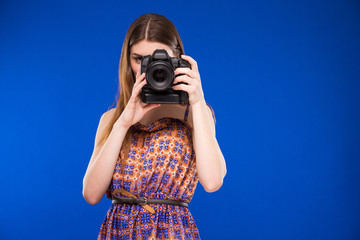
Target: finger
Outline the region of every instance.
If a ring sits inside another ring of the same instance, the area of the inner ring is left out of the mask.
[[[139,83],[143,82],[142,81],[145,77],[145,73],[142,73],[139,77],[138,76],[134,85],[135,88]]]
[[[135,75],[135,78],[134,83],[135,85],[137,78],[138,80],[139,75],[139,71],[137,71]]]
[[[197,63],[192,57],[185,55],[181,55],[181,58],[188,61],[190,63],[192,70],[197,71],[198,71],[198,67]]]
[[[180,90],[185,91],[189,93],[190,89],[191,91],[192,86],[187,85],[183,84],[178,85],[172,86],[172,89],[175,90]]]
[[[142,74],[138,76],[137,81],[142,81],[145,77],[145,73],[142,73]]]
[[[144,108],[145,113],[149,111],[154,108],[158,107],[162,104],[147,104]]]
[[[140,91],[146,83],[146,80],[145,80],[142,82],[134,88],[134,95],[137,96]]]
[[[181,76],[176,77],[173,82],[173,84],[175,84],[179,82],[183,82],[189,84],[191,84],[194,80],[195,79],[188,77],[190,76],[185,75],[181,75]]]
[[[174,71],[175,75],[182,74],[188,75],[189,77],[196,78],[196,73],[192,70],[189,68],[178,68]]]
[[[134,89],[134,95],[137,96],[142,88],[143,88],[144,84],[145,86],[147,82],[146,81],[145,79],[144,81],[140,82]]]

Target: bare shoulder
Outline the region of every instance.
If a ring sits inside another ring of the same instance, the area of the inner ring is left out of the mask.
[[[94,162],[96,157],[99,153],[102,146],[102,144],[100,147],[100,141],[104,131],[109,121],[115,112],[116,109],[114,108],[103,113],[99,121],[99,123],[96,132],[94,144],[94,147],[92,155],[90,159],[88,167]]]
[[[103,114],[111,115],[111,116],[115,113],[116,109],[117,108],[114,108],[110,109]]]
[[[104,131],[110,120],[114,114],[116,109],[117,108],[113,108],[103,113],[99,121],[95,139],[95,143],[96,145],[99,141],[103,131]]]
[[[116,108],[113,108],[107,111],[102,114],[101,119],[103,122],[106,122],[114,115]]]
[[[110,120],[115,112],[116,108],[113,108],[103,113],[101,117],[100,118],[96,132],[95,138],[93,155],[97,155],[98,151],[99,151],[98,144],[99,144],[103,133]],[[90,162],[92,162],[93,157],[92,157]]]

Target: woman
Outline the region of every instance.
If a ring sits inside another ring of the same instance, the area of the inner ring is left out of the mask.
[[[83,182],[83,196],[88,203],[95,204],[100,202],[105,193],[113,204],[109,209],[101,226],[98,239],[200,239],[199,232],[192,216],[187,207],[194,193],[198,180],[207,192],[214,192],[221,187],[226,171],[225,161],[215,137],[215,120],[213,111],[205,101],[196,60],[184,54],[183,45],[175,26],[166,18],[157,14],[144,14],[134,21],[129,28],[124,41],[121,55],[119,75],[120,80],[119,89],[120,94],[116,108],[107,111],[101,116],[95,139],[95,146]],[[177,68],[174,73],[178,76],[174,80],[173,89],[187,91],[189,103],[185,105],[177,104],[146,104],[141,101],[139,95],[141,88],[146,84],[145,73],[140,74],[140,63],[143,56],[152,54],[157,49],[165,49],[170,57],[180,57],[191,64],[191,68]]]

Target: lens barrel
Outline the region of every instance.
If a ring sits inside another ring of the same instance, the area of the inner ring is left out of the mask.
[[[167,62],[163,61],[155,61],[150,64],[147,69],[146,74],[146,79],[151,88],[155,90],[156,91],[164,91],[170,87],[174,80],[174,70],[172,66]]]

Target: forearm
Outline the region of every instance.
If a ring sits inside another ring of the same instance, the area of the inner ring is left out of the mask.
[[[210,192],[218,190],[221,187],[223,179],[226,173],[226,167],[225,160],[222,154],[215,135],[215,129],[213,125],[213,119],[208,110],[205,100],[201,100],[192,105],[193,123],[193,144],[196,155],[196,167],[200,183],[202,184],[206,191]]]
[[[92,164],[88,168],[83,180],[83,194],[85,198],[89,203],[94,204],[100,202],[106,191],[111,181],[113,174],[122,144],[128,129],[124,127],[119,127],[115,125],[114,126],[110,134],[98,155]]]

